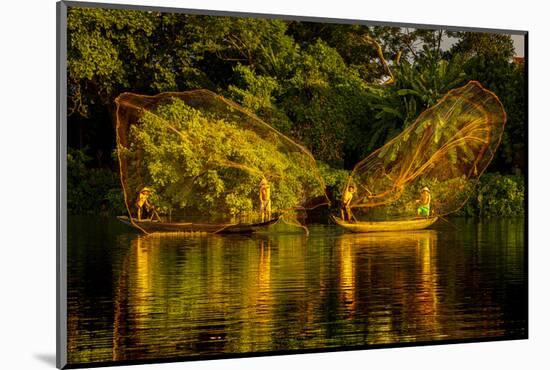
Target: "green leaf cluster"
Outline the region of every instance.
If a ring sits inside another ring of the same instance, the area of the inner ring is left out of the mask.
[[[524,70],[512,62],[513,46],[509,35],[410,29],[406,28],[335,24],[232,17],[179,14],[70,6],[68,14],[68,102],[70,130],[94,131],[97,124],[111,125],[114,117],[114,98],[123,92],[129,91],[151,95],[166,91],[184,91],[197,88],[206,88],[237,101],[286,135],[304,144],[318,160],[335,169],[350,168],[399,133],[449,90],[475,78],[500,97],[508,116],[506,130],[490,170],[509,173],[526,168]],[[366,37],[377,40],[395,78],[395,84],[383,85],[389,76],[382,64],[375,48]],[[105,135],[96,139],[103,144],[87,143],[92,154],[114,143],[114,129],[113,136]],[[161,183],[168,182],[172,175],[157,165],[151,167]],[[231,200],[233,214],[256,207]],[[457,43],[445,52],[442,47],[444,37],[452,37]],[[204,177],[203,181],[214,186],[217,179]],[[92,181],[82,172],[75,172],[84,176],[80,181]],[[71,146],[80,147],[82,140],[76,140]],[[87,202],[86,210],[94,206]],[[115,169],[116,163],[106,164]],[[107,191],[98,198],[106,198]],[[81,136],[73,133],[70,138]]]
[[[474,184],[473,189],[473,194],[465,205],[457,214],[466,216],[495,217],[518,216],[525,214],[525,181],[523,176],[513,175],[504,175],[497,173],[488,173],[480,177],[479,181]]]
[[[316,176],[317,172],[306,154],[297,150],[289,150],[286,139],[274,131],[267,136],[263,136],[252,128],[246,128],[229,118],[193,108],[175,98],[171,103],[163,105],[143,115],[140,124],[131,127],[130,142],[130,151],[141,153],[139,167],[131,167],[129,171],[141,171],[143,175],[142,183],[132,186],[136,190],[145,185],[152,187],[157,195],[156,201],[162,213],[176,214],[188,220],[193,217],[211,220],[243,219],[255,219],[259,210],[259,183],[265,177],[271,185],[272,209],[277,213],[296,208],[308,198],[324,195],[324,190]]]
[[[85,150],[81,150],[69,149],[67,157],[67,209],[70,214],[105,214],[118,215],[126,213],[126,210],[120,185],[120,180],[116,173],[108,169],[100,168],[89,168],[87,164],[91,161],[91,157],[87,155]]]

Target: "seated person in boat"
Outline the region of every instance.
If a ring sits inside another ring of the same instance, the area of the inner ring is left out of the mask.
[[[136,208],[136,212],[138,221],[145,219],[153,220],[154,216],[160,222],[160,217],[156,211],[154,205],[149,201],[149,197],[151,193],[151,189],[145,187],[141,189],[135,204]]]
[[[428,187],[424,187],[421,191],[420,199],[415,202],[419,204],[419,205],[417,209],[417,214],[420,216],[425,217],[429,217],[430,215],[430,206],[431,198],[430,191]]]
[[[260,198],[260,210],[262,222],[267,221],[271,219],[271,207],[270,186],[268,182],[264,177],[260,184],[260,190],[259,194]]]
[[[342,220],[350,222],[353,222],[353,215],[351,211],[351,203],[355,189],[353,185],[349,185],[347,189],[345,191],[343,195],[342,201],[341,212],[341,216]]]

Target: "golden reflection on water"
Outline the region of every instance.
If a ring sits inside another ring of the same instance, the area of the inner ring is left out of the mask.
[[[318,323],[319,310],[330,297],[330,289],[319,294],[308,294],[308,269],[318,274],[315,278],[330,286],[331,274],[320,256],[309,248],[300,248],[301,240],[284,239],[284,245],[275,238],[265,237],[241,241],[245,248],[232,257],[234,250],[227,251],[222,237],[205,240],[198,239],[196,245],[188,249],[185,262],[172,269],[170,276],[163,272],[173,259],[160,253],[174,254],[177,248],[171,251],[162,246],[167,239],[159,236],[138,237],[133,240],[125,265],[130,270],[121,275],[114,307],[119,311],[126,305],[127,317],[118,312],[114,316],[113,359],[121,359],[120,347],[146,348],[162,339],[167,355],[175,351],[174,344],[181,349],[223,352],[229,344],[231,351],[248,352],[272,348],[277,326],[273,324],[284,319],[285,312],[275,312],[276,307],[291,301],[299,312],[292,312],[297,328],[303,328],[295,333],[301,339],[327,335],[327,329]],[[337,276],[337,285],[332,287],[338,298],[333,308],[342,325],[354,325],[357,320],[366,319],[370,328],[367,335],[360,336],[369,344],[391,343],[403,339],[398,326],[404,317],[420,332],[429,333],[435,337],[439,334],[437,285],[439,277],[436,264],[437,233],[427,230],[409,233],[345,234],[335,237]],[[411,270],[395,268],[392,263],[388,265],[389,274],[373,273],[371,263],[357,265],[359,257],[367,252],[371,259],[392,255],[417,267]],[[357,293],[366,284],[387,303],[371,307],[364,302],[358,308]],[[240,271],[232,274],[230,267],[236,258],[241,258]],[[394,320],[395,312],[386,308],[392,305],[402,307],[401,317]],[[277,255],[276,271],[272,269],[273,244]],[[404,288],[405,281],[416,286],[408,295]],[[313,270],[307,263],[311,256],[317,263]],[[272,285],[274,281],[279,292],[274,294]],[[129,321],[132,328],[121,329]],[[423,339],[410,336],[405,340]],[[126,338],[119,338],[120,333],[125,333]]]
[[[340,237],[338,241],[340,264],[340,280],[339,285],[341,294],[340,298],[346,310],[348,310],[352,315],[355,305],[355,261],[352,248],[353,248],[350,238]]]
[[[113,276],[111,354],[103,347],[94,348],[94,334],[85,332],[77,314],[69,315],[69,350],[73,351],[72,362],[160,358],[227,353],[237,353],[424,341],[451,338],[481,337],[480,333],[501,337],[504,333],[499,304],[493,302],[490,294],[478,293],[483,306],[474,310],[462,303],[464,294],[476,295],[484,277],[475,271],[471,273],[472,286],[458,286],[456,280],[460,278],[460,269],[469,268],[461,250],[454,251],[441,244],[436,231],[425,230],[405,233],[351,234],[306,237],[302,235],[261,235],[231,238],[219,236],[184,238],[173,236],[137,236],[132,239],[121,260],[119,273]],[[504,256],[506,263],[513,264],[515,254],[509,253]],[[463,266],[455,266],[453,258],[463,259]],[[494,316],[483,317],[485,311]],[[441,273],[442,266],[448,275]]]
[[[411,232],[396,232],[353,234],[344,234],[336,240],[340,250],[341,266],[340,285],[344,307],[353,315],[356,308],[354,296],[359,284],[355,283],[356,275],[355,271],[359,256],[363,254],[368,255],[370,261],[377,259],[381,261],[386,260],[387,271],[372,271],[373,262],[359,267],[366,270],[364,281],[367,287],[374,288],[374,294],[387,304],[369,308],[368,302],[358,309],[367,312],[368,321],[371,328],[366,342],[370,344],[392,343],[400,341],[422,340],[412,335],[404,336],[398,326],[402,324],[405,317],[407,326],[414,326],[419,333],[431,333],[434,339],[440,335],[438,319],[438,301],[437,290],[439,277],[436,263],[437,233],[431,229]],[[401,311],[389,310],[389,306],[400,307]],[[404,285],[414,286],[414,289],[409,289]],[[404,266],[414,266],[408,269]],[[395,259],[401,262],[396,264]]]
[[[271,334],[270,327],[272,320],[273,298],[271,288],[271,242],[268,240],[259,240],[259,255],[252,256],[252,261],[246,272],[246,276],[242,291],[242,306],[247,308],[238,319],[242,322],[241,336],[242,340],[241,350],[245,352],[255,351],[255,345],[260,345],[271,342]],[[260,318],[255,320],[256,317]]]

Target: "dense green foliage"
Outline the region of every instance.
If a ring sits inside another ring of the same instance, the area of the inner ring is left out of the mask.
[[[114,172],[109,169],[97,168],[88,168],[87,163],[92,159],[82,150],[69,150],[67,157],[67,205],[69,213],[76,214],[96,214],[100,213],[113,215],[126,213],[119,177],[118,173]]]
[[[500,217],[522,215],[525,210],[525,185],[523,176],[515,175],[503,175],[496,173],[490,173],[481,177],[479,181],[471,185],[472,194],[465,206],[456,214],[461,215],[487,217],[485,216]]]
[[[346,184],[350,174],[350,171],[343,169],[336,169],[331,167],[323,162],[318,162],[319,171],[327,188],[328,195],[330,198],[331,202],[341,199],[343,195],[342,192]]]
[[[524,71],[512,61],[513,51],[510,36],[478,33],[451,33],[435,30],[417,30],[394,27],[375,27],[232,17],[222,17],[70,7],[68,17],[68,57],[69,127],[78,121],[81,128],[102,118],[104,125],[112,125],[106,118],[114,115],[114,98],[124,91],[152,94],[165,91],[182,91],[198,88],[206,88],[235,100],[287,135],[303,143],[317,159],[337,171],[343,168],[348,170],[378,147],[397,134],[450,89],[475,79],[499,95],[508,114],[508,121],[502,143],[490,170],[506,173],[525,169]],[[381,63],[372,39],[378,41],[396,83],[383,84],[390,76]],[[115,143],[111,135],[89,144],[91,156],[95,156],[100,141],[104,141],[102,148]],[[450,50],[442,50],[442,39],[453,36],[457,41]],[[84,212],[96,200],[82,201]],[[71,145],[79,147],[82,142],[72,139]],[[80,190],[74,196],[92,193]]]
[[[323,196],[324,190],[310,156],[303,152],[296,151],[297,147],[286,150],[287,140],[273,130],[266,136],[246,125],[246,130],[239,122],[240,116],[222,117],[210,112],[203,112],[187,105],[183,101],[174,99],[171,103],[159,106],[155,111],[145,113],[140,124],[131,127],[130,141],[134,147],[140,147],[142,172],[149,178],[139,179],[152,187],[159,196],[156,201],[163,213],[179,209],[192,214],[207,216],[211,219],[223,219],[228,217],[257,218],[256,212],[259,208],[259,184],[262,179],[267,179],[272,189],[272,207],[274,212],[292,209],[302,204],[305,199]],[[143,183],[133,187],[139,189]]]

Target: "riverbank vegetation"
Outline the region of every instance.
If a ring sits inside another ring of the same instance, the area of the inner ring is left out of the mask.
[[[513,44],[509,35],[365,26],[229,17],[223,17],[70,7],[68,17],[68,101],[69,109],[68,206],[71,213],[124,213],[116,160],[114,131],[115,97],[126,91],[152,95],[161,92],[206,88],[239,103],[286,135],[302,143],[314,154],[326,184],[337,199],[346,177],[353,166],[413,122],[420,113],[432,105],[449,90],[463,85],[470,80],[477,80],[500,98],[507,113],[508,119],[500,147],[486,174],[481,177],[474,194],[460,213],[469,216],[514,215],[523,213],[524,175],[526,168],[526,132],[523,64],[515,62]]]
[[[68,156],[68,209],[71,214],[93,214],[120,215],[126,212],[118,174],[109,169],[102,168],[86,167],[91,159],[83,150],[71,150]],[[469,188],[472,194],[463,208],[457,212],[457,216],[479,217],[522,216],[525,211],[525,183],[524,176],[520,175],[493,173],[486,173],[477,181],[472,181]],[[319,168],[332,199],[337,199],[341,197],[341,190],[350,173],[343,169],[333,169],[322,162]]]

